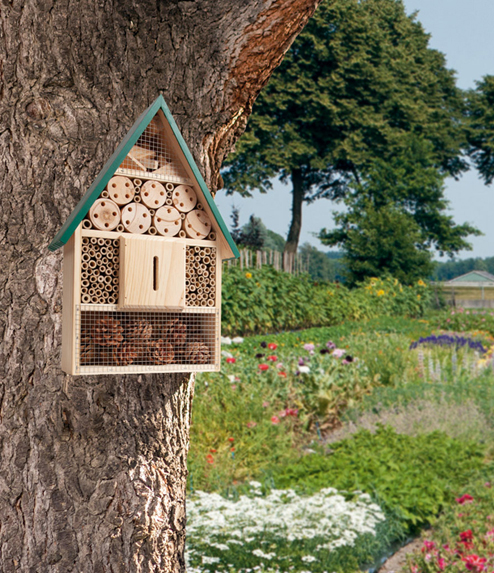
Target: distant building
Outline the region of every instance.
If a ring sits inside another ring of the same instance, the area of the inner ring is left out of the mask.
[[[478,271],[474,270],[443,283],[442,289],[447,302],[453,306],[467,308],[494,308],[494,275],[484,271]]]

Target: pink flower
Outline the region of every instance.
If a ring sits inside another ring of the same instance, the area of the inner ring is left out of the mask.
[[[439,569],[442,571],[444,570],[446,563],[445,559],[443,558],[438,558],[437,562],[438,564]]]
[[[276,349],[278,345],[275,343],[270,343],[267,345],[270,350],[274,350]]]
[[[279,369],[283,368],[283,362],[282,364],[281,362],[277,364],[276,367]]]
[[[474,501],[474,499],[471,495],[467,494],[465,494],[459,498],[455,498],[457,502],[461,505],[463,505],[466,503],[470,503]]]
[[[286,409],[280,412],[279,411],[279,416],[282,417],[292,416],[294,417],[298,416],[298,409],[290,408],[286,408]]]
[[[232,364],[236,362],[236,359],[233,357],[227,357],[226,360],[227,363]]]
[[[272,424],[276,425],[280,423],[280,418],[277,416],[273,415],[271,418],[271,420]]]
[[[312,343],[306,343],[308,344],[304,344],[303,348],[308,352],[313,353],[314,349],[315,349],[315,345]]]
[[[433,550],[435,547],[435,543],[432,541],[425,540],[421,551],[424,552]]]
[[[473,533],[471,529],[469,529],[465,531],[460,533],[460,539],[463,541],[471,541],[473,538]]]
[[[265,371],[269,369],[269,365],[265,364],[259,364],[258,367],[259,370],[264,371]]]
[[[484,570],[487,559],[479,557],[478,555],[473,554],[462,558],[465,563],[465,565],[468,570],[480,572]]]
[[[253,421],[248,421],[250,422],[246,422],[248,423],[246,424],[248,428],[253,428],[257,426],[257,423]]]
[[[340,349],[336,348],[332,353],[332,355],[338,358],[340,358],[347,353],[346,352],[344,349]]]
[[[263,408],[266,408],[270,406],[270,403],[266,401],[265,400],[262,404]]]
[[[272,356],[268,356],[267,359],[269,361],[276,362],[278,359],[279,358],[275,355],[270,355]]]

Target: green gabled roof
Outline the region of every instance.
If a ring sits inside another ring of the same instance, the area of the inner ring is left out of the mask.
[[[446,284],[459,284],[468,282],[469,284],[474,282],[479,283],[494,283],[494,275],[491,274],[485,271],[478,271],[474,270],[455,278],[449,280]]]
[[[156,114],[161,108],[170,127],[215,218],[217,223],[229,246],[234,257],[239,257],[239,252],[195,162],[162,95],[160,95],[147,110],[142,113],[102,169],[91,186],[79,202],[62,227],[48,247],[50,251],[54,251],[66,244],[93,204],[100,195],[118,168],[122,163]]]

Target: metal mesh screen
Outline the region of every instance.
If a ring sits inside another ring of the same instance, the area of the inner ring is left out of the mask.
[[[118,304],[119,282],[119,243],[118,239],[108,239],[92,237],[83,237],[81,248],[81,302],[87,304]]]
[[[76,348],[76,364],[86,372],[93,370],[100,372],[106,368],[125,367],[126,371],[143,371],[147,365],[149,370],[159,370],[160,368],[192,371],[217,364],[216,347],[219,334],[219,315],[217,311],[211,313],[143,312],[102,312],[87,310],[83,307],[77,307],[76,318],[76,330],[78,334]]]
[[[216,247],[187,246],[186,251],[186,306],[195,307],[214,307],[216,303]]]
[[[140,137],[121,165],[120,170],[126,171],[130,174],[138,176],[144,174],[151,173],[158,178],[174,181],[184,182],[188,182],[188,176],[178,156],[166,135],[163,123],[158,113]]]

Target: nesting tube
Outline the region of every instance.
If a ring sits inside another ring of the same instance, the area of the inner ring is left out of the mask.
[[[216,239],[216,233],[214,232],[210,232],[208,236],[208,239],[212,241],[215,241]]]
[[[142,181],[139,179],[134,179],[133,182],[134,186],[137,187],[141,187],[142,185]]]
[[[139,203],[141,202],[141,198],[140,195],[136,195],[134,198],[134,202]]]
[[[157,231],[155,227],[154,226],[150,226],[149,230],[148,231],[149,234],[152,235],[156,235],[157,233]]]
[[[167,191],[173,191],[174,189],[174,185],[171,183],[166,183],[165,187]]]
[[[178,234],[179,237],[182,238],[186,238],[187,235],[186,234],[184,230],[180,230]]]
[[[82,302],[87,304],[91,302],[91,298],[88,294],[84,294],[81,298]]]
[[[91,237],[90,239],[90,243],[94,245],[96,245],[98,241],[99,240],[95,237]]]
[[[107,190],[103,190],[101,194],[101,198],[109,198],[109,194]]]
[[[90,242],[88,237],[83,237],[82,240],[82,245],[89,245],[89,241]]]
[[[173,202],[171,198],[167,198],[165,201],[165,204],[169,206],[172,206],[173,204]]]

